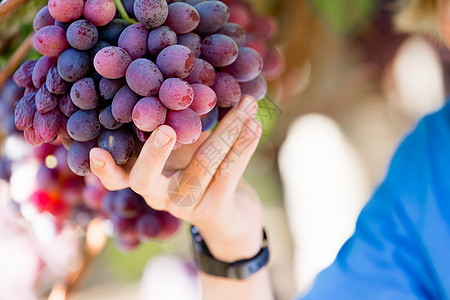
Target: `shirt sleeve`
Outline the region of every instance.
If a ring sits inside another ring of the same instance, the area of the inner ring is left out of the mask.
[[[450,270],[450,263],[447,254],[450,248],[449,232],[450,208],[442,206],[444,202],[448,204],[450,197],[450,128],[447,108],[422,120],[414,131],[403,142],[394,156],[387,176],[359,216],[354,234],[342,247],[334,263],[318,275],[314,284],[310,291],[300,299],[308,300],[321,299],[449,299],[442,280],[450,280],[450,276],[445,269]]]

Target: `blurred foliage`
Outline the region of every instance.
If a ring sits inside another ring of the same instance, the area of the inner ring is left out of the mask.
[[[377,6],[377,1],[369,0],[335,0],[331,1],[327,0],[309,0],[310,4],[332,29],[338,33],[346,35],[350,35],[355,34],[365,29],[370,23],[375,10]]]
[[[24,5],[2,19],[1,18],[0,31],[0,69],[6,64],[10,57],[28,35],[33,32],[33,27],[32,23],[35,15],[47,2],[47,0],[33,0]],[[39,58],[41,55],[33,49],[26,58],[26,60]]]

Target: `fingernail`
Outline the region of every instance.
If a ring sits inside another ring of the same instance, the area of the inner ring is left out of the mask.
[[[95,159],[97,158],[91,157],[91,162],[96,169],[99,169],[104,167],[105,163],[105,162]]]
[[[155,134],[153,141],[154,145],[159,148],[162,148],[166,146],[171,142],[172,138],[164,133],[165,128],[163,126],[162,128],[158,128]]]

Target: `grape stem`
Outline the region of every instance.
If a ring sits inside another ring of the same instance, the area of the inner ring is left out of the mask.
[[[121,15],[122,19],[126,21],[127,23],[132,24],[138,23],[137,21],[129,17],[123,5],[121,0],[113,0],[120,15]]]

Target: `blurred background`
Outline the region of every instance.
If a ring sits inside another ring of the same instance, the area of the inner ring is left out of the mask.
[[[450,57],[437,40],[397,33],[393,25],[394,1],[352,0],[247,0],[261,16],[273,16],[279,23],[272,28],[279,34],[271,42],[274,48],[252,41],[257,49],[271,52],[273,56],[268,96],[260,102],[259,118],[264,126],[264,136],[245,176],[258,193],[265,206],[267,227],[272,251],[270,270],[277,298],[283,300],[307,292],[316,275],[333,261],[339,249],[353,231],[358,214],[384,176],[392,155],[401,140],[421,117],[442,107],[449,84],[449,77],[445,70]],[[112,240],[105,241],[97,223],[91,223],[87,230],[74,225],[67,225],[56,234],[44,219],[30,223],[23,217],[9,193],[13,189],[5,179],[0,181],[0,299],[63,299],[70,281],[70,299],[200,299],[199,283],[193,263],[186,224],[182,225],[177,236],[166,242],[152,242],[141,245],[136,251],[126,254],[119,251]],[[20,6],[11,13],[0,16],[0,79],[3,99],[8,91],[9,68],[20,50],[26,52],[19,59],[36,59],[40,56],[33,50],[28,50],[33,17],[47,1],[19,1]],[[6,157],[0,165],[0,177],[7,178],[8,164],[23,146],[14,135],[14,123],[7,116],[7,107],[0,101],[2,156]],[[241,13],[239,4],[232,4],[235,14]],[[3,9],[10,0],[0,2]],[[26,174],[28,169],[22,166],[19,170]],[[32,165],[28,160],[21,165]]]

